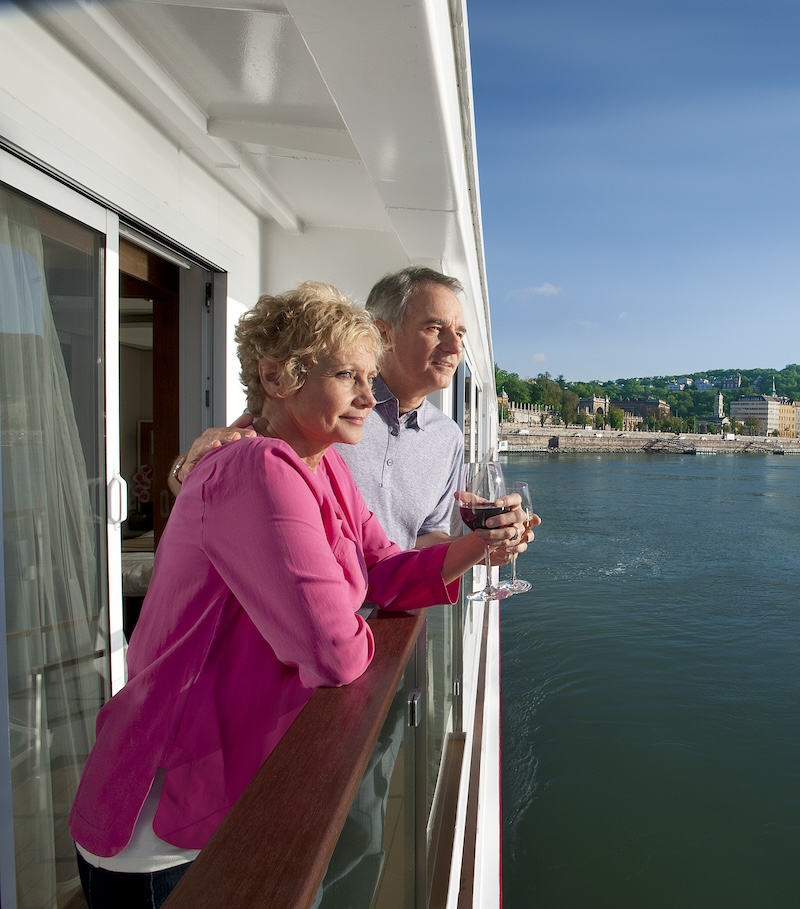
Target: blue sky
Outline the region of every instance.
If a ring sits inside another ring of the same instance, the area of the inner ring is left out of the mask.
[[[778,368],[800,361],[800,3],[795,0],[468,0],[468,9],[483,221],[496,363],[523,378],[545,372],[573,381],[673,374],[728,368]]]

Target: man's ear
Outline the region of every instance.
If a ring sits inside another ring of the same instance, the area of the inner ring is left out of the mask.
[[[283,371],[277,362],[267,357],[263,357],[259,360],[258,369],[260,382],[263,389],[268,397],[285,397],[287,392]]]
[[[384,346],[387,351],[393,349],[394,329],[391,325],[383,320],[375,318],[374,322],[379,331],[384,344]]]

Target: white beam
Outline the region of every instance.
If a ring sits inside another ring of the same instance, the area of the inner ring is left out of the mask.
[[[37,3],[30,8],[45,25],[82,55],[129,100],[145,112],[168,136],[255,211],[276,221],[288,232],[302,233],[302,222],[276,186],[249,164],[230,141],[209,134],[206,114],[102,5],[76,0],[68,5]]]
[[[295,152],[301,152],[352,160],[359,160],[357,151],[347,131],[343,129],[339,130],[307,127],[288,126],[282,124],[218,118],[210,118],[208,122],[208,131],[210,135],[222,138],[247,142]]]

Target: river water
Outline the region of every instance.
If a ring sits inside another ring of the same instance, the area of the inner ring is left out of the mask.
[[[800,456],[740,455],[559,455],[511,455],[503,461],[507,479],[527,479],[542,523],[535,542],[518,562],[519,574],[533,582],[533,591],[505,600],[501,607],[503,709],[504,909],[774,909],[800,906]]]

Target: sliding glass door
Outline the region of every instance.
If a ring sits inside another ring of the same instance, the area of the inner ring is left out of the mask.
[[[0,608],[4,629],[0,655],[4,746],[0,751],[0,827],[0,903],[20,909],[65,906],[77,888],[74,852],[66,821],[82,766],[93,739],[96,713],[111,691],[111,634],[108,589],[108,520],[120,521],[125,498],[107,498],[105,317],[108,212],[11,158],[3,155],[0,188],[0,588]]]

